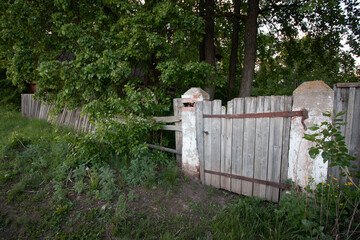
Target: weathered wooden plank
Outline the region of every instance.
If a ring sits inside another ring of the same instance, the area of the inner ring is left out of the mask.
[[[290,134],[291,122],[291,118],[284,118],[283,121],[283,129],[282,158],[281,164],[280,179],[281,183],[285,184],[287,179],[288,179],[288,174],[289,156],[289,152]],[[293,97],[291,96],[285,96],[284,103],[284,110],[287,111],[291,111],[292,107],[292,103]],[[280,190],[280,198],[284,193],[285,195],[285,191]]]
[[[360,83],[358,82],[354,82],[352,83],[338,83],[334,85],[338,88],[353,88],[360,87]]]
[[[154,120],[158,122],[170,123],[181,122],[181,115],[179,116],[167,116],[153,117]]]
[[[36,118],[40,118],[40,117],[41,102],[40,101],[34,100],[36,103],[36,111],[35,109],[36,113]]]
[[[29,113],[29,117],[33,118],[34,116],[34,110],[33,112],[34,107],[34,103],[32,98],[33,97],[29,95],[29,105],[30,103],[29,111],[30,109]]]
[[[220,120],[220,147],[219,145],[220,153],[220,171],[218,172],[223,172],[225,167],[224,168],[225,162],[225,151],[226,141],[225,137],[226,127],[226,119],[222,118]],[[218,187],[225,189],[226,182],[225,184],[225,181],[223,185],[223,182],[222,184],[223,178],[220,174],[220,186]],[[225,115],[226,113],[226,107],[222,106],[221,105],[220,114]]]
[[[334,95],[335,93],[334,100],[334,110],[336,114],[342,111],[346,111],[347,113],[348,107],[349,93],[349,89],[347,88],[337,88],[335,85],[334,90]],[[329,177],[334,177],[336,178],[341,179],[340,175],[341,173],[340,168],[337,166],[333,166],[335,167],[330,167],[328,173]],[[344,136],[346,136],[346,126],[341,126],[340,128],[343,135]],[[345,122],[347,121],[347,114],[346,114],[339,117],[341,119]]]
[[[181,99],[179,98],[175,99],[173,99],[173,106],[174,116],[179,117],[181,118],[182,112],[182,108],[183,104]],[[182,132],[180,131],[176,131],[175,134],[175,138],[176,150],[181,151],[182,151]],[[180,166],[182,165],[182,160],[181,155],[177,154],[176,157],[177,165]],[[176,121],[175,126],[181,127],[181,122],[177,122]]]
[[[254,166],[255,144],[255,119],[248,118],[244,120],[244,131],[243,154],[243,161],[242,176],[253,178],[254,172]],[[256,113],[256,98],[252,97],[245,97],[245,113]],[[245,181],[242,181],[242,194],[248,196],[252,196],[253,192],[253,183]]]
[[[76,115],[78,116],[76,116],[74,128],[77,130],[80,130],[79,126],[80,126],[82,119],[81,113],[81,109],[79,108],[80,109],[76,109]]]
[[[173,131],[182,132],[182,126],[180,125],[175,125],[177,126],[173,125],[165,125],[163,126],[159,129],[164,130],[168,130]]]
[[[71,127],[70,124],[71,120],[73,116],[73,111],[71,110],[70,109],[67,113],[64,124],[67,126]]]
[[[221,137],[221,119],[211,119],[212,136],[211,137],[211,168],[210,170],[218,172],[221,170],[221,145],[220,141]],[[214,100],[213,102],[212,109],[212,113],[215,114],[220,114],[221,112],[221,100]],[[220,176],[216,175],[212,175],[211,178],[211,185],[215,187],[220,188]]]
[[[204,128],[204,169],[211,169],[211,139],[212,141],[211,134],[212,136],[211,127],[211,119],[205,119],[203,120]],[[203,114],[211,114],[212,108],[212,101],[206,101],[208,102],[203,102]],[[204,181],[206,185],[210,185],[211,183],[211,174],[205,173],[204,176]]]
[[[200,180],[202,184],[206,183],[204,181],[204,133],[203,114],[203,104],[202,102],[198,102],[195,106],[196,122],[196,131],[197,147],[199,156],[200,168]]]
[[[256,125],[255,129],[256,133],[255,146],[255,151],[254,178],[262,180],[267,180],[267,166],[269,142],[269,130],[270,118],[256,118]],[[270,97],[266,97],[260,96],[262,97],[257,97],[257,107],[256,112],[259,113],[266,112],[270,112],[271,101]],[[266,185],[254,183],[253,197],[254,196],[262,198],[265,198],[266,194]]]
[[[223,131],[222,138],[222,153],[221,168],[221,172],[231,174],[231,170],[232,164],[231,160],[232,154],[232,134],[233,128],[232,130],[233,120],[231,119],[222,119],[222,133]],[[231,179],[227,177],[222,176],[221,179],[221,188],[231,191]],[[234,100],[232,100],[227,103],[227,114],[233,114],[234,108]]]
[[[232,137],[231,158],[231,162],[232,166],[231,173],[235,175],[242,175],[242,170],[243,164],[242,166],[243,147],[244,137],[243,133],[244,125],[244,119],[233,119],[233,132]],[[244,98],[237,98],[233,100],[234,102],[234,110],[233,110],[235,114],[240,114],[244,113]],[[240,194],[242,193],[242,180],[235,179],[231,179],[231,191]]]
[[[41,119],[43,119],[44,111],[45,104],[41,104],[40,106],[39,115],[38,117]]]
[[[350,145],[350,141],[352,137],[353,131],[352,133],[353,123],[353,114],[355,110],[354,108],[355,106],[355,87],[351,87],[349,90],[349,96],[347,112],[346,120],[347,118],[345,141],[346,145],[348,146]]]
[[[360,123],[359,125],[360,119],[360,87],[356,89],[354,95],[354,101],[353,105],[354,105],[352,117],[351,123],[352,121],[352,129],[350,130],[352,133],[349,145],[348,146],[349,154],[354,157],[358,159],[352,163],[353,165],[357,166],[357,170],[359,170],[360,168]],[[360,179],[353,179],[358,183]],[[352,170],[356,170],[354,169],[349,169]]]
[[[270,121],[269,149],[269,154],[268,169],[267,180],[269,181],[276,182],[280,183],[280,176],[282,153],[282,148],[283,126],[284,118],[272,118]],[[284,96],[271,96],[271,111],[284,111]],[[274,187],[270,186],[266,186],[266,199],[274,202],[278,202],[279,198],[279,188]]]
[[[21,115],[24,116],[24,97],[22,93],[21,96]]]
[[[158,150],[172,153],[177,154],[182,154],[181,152],[175,149],[167,148],[168,147],[159,146],[151,144],[147,144],[149,148]]]

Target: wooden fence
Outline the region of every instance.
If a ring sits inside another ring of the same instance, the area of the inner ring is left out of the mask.
[[[51,115],[51,111],[54,107],[41,102],[34,99],[34,94],[21,94],[21,103],[22,115],[26,117],[43,119],[49,121],[55,122],[60,125],[67,126],[79,131],[94,131],[94,126],[89,122],[88,115],[81,115],[81,109],[70,110],[70,111],[65,108],[62,113],[57,116]]]
[[[34,99],[34,94],[21,94],[21,112],[24,117],[44,119],[45,120],[57,123],[59,125],[71,127],[72,129],[83,132],[88,131],[94,131],[95,129],[94,125],[90,123],[88,115],[83,115],[81,109],[70,110],[64,109],[60,115],[56,116],[52,115],[50,110],[54,107],[49,105],[45,103]],[[176,132],[176,149],[166,148],[166,147],[149,144],[147,145],[151,148],[176,154],[178,162],[181,162],[181,149],[182,145],[181,124],[181,99],[174,99],[174,116],[157,117],[153,117],[154,121],[162,122],[165,124],[169,124],[175,123],[175,125],[166,125],[162,126],[161,130],[168,130]]]
[[[345,137],[346,146],[347,146],[349,150],[349,154],[357,158],[356,164],[360,170],[360,83],[339,83],[334,85],[334,109],[337,114],[342,111],[346,111],[346,114],[341,117],[344,122],[347,122],[347,124],[341,127],[342,132]],[[330,167],[329,170],[329,174],[333,177],[340,178],[340,171],[339,167]]]
[[[227,109],[221,105],[221,100],[198,103],[196,107],[198,127],[200,166],[200,178],[203,183],[244,195],[260,197],[275,202],[279,200],[279,189],[286,188],[285,182],[287,175],[289,140],[289,136],[291,119],[292,97],[286,96],[264,96],[260,97],[238,98],[227,102]]]
[[[195,102],[196,127],[192,133],[196,130],[196,152],[199,156],[200,180],[205,184],[220,188],[243,195],[260,197],[278,203],[281,194],[280,190],[289,187],[284,183],[288,178],[289,154],[289,142],[292,117],[306,117],[306,111],[292,111],[293,96],[261,96],[259,97],[237,98],[227,102],[227,107],[223,106],[220,100]],[[350,154],[358,159],[357,164],[360,168],[360,83],[335,84],[334,110],[337,112],[344,111],[348,112],[342,117],[348,124],[342,128]],[[95,129],[89,122],[87,116],[82,116],[80,110],[64,111],[54,119],[48,112],[52,107],[34,100],[32,94],[23,94],[22,99],[22,114],[27,117],[44,119],[48,120],[53,119],[59,124],[86,131]],[[182,125],[186,118],[182,119],[181,115],[183,110],[183,99],[174,99],[174,116],[166,117],[154,117],[154,120],[175,125],[164,125],[162,129],[175,131],[176,149],[171,149],[160,146],[149,145],[149,147],[177,154],[177,164],[181,165],[182,146],[183,142],[182,134]],[[339,177],[340,172],[338,168],[333,167],[327,172],[334,177]]]

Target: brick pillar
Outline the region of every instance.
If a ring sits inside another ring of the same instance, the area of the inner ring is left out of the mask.
[[[185,173],[191,176],[199,178],[199,171],[200,161],[197,146],[197,142],[196,135],[197,137],[195,106],[196,102],[207,101],[210,99],[209,94],[200,88],[192,88],[182,95],[182,103],[185,105],[182,108],[182,132],[183,136],[182,157],[182,168]]]
[[[291,124],[290,138],[289,159],[288,178],[292,179],[296,184],[302,187],[306,187],[308,184],[309,178],[313,178],[317,184],[327,179],[328,163],[324,163],[322,158],[320,155],[315,159],[310,158],[309,153],[309,148],[313,146],[313,143],[307,140],[303,139],[304,133],[311,134],[314,132],[306,129],[315,124],[319,124],[324,121],[330,121],[329,117],[324,117],[321,113],[328,111],[333,112],[334,91],[322,81],[313,81],[309,82],[305,82],[296,89],[293,94],[293,111],[297,111],[305,108],[308,112],[308,118],[302,123],[300,117],[293,117]]]

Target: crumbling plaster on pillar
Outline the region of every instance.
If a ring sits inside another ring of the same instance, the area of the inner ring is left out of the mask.
[[[200,88],[192,88],[182,95],[182,103],[194,103],[190,107],[182,107],[182,131],[183,135],[182,158],[182,168],[185,173],[192,176],[199,178],[199,170],[200,162],[197,144],[196,133],[197,135],[196,122],[196,117],[194,104],[198,102],[209,100],[209,94]]]
[[[182,122],[183,139],[182,162],[183,169],[185,169],[188,171],[196,173],[199,166],[199,157],[196,140],[196,125],[195,112],[193,111],[193,107],[189,108],[183,108],[182,115],[182,119],[186,120]]]
[[[320,155],[315,159],[311,159],[308,153],[309,149],[313,146],[313,143],[307,140],[303,139],[304,133],[311,134],[314,132],[307,129],[305,129],[299,117],[293,117],[292,121],[290,136],[289,162],[288,177],[301,187],[306,187],[310,178],[313,178],[315,183],[319,183],[325,180],[327,176],[328,162],[324,163]],[[319,124],[324,121],[329,121],[328,117],[323,116],[324,112],[333,110],[333,106],[334,94],[333,90],[322,81],[314,81],[310,82],[305,82],[296,89],[293,94],[293,111],[296,111],[304,109],[308,110],[308,118],[303,122],[307,128],[315,124]]]

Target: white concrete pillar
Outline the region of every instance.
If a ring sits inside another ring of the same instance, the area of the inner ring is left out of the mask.
[[[329,118],[321,114],[327,111],[333,112],[334,91],[322,81],[313,81],[309,82],[306,82],[300,85],[293,93],[293,111],[298,111],[304,109],[308,110],[308,118],[302,123],[300,117],[292,117],[290,136],[289,159],[288,178],[292,179],[299,187],[306,187],[309,182],[309,178],[313,178],[316,184],[323,181],[327,178],[328,162],[324,163],[322,158],[320,155],[315,159],[310,158],[308,151],[313,145],[313,143],[307,140],[303,139],[304,133],[311,134],[315,132],[305,129],[304,124],[307,128],[315,124],[319,124],[324,121],[329,121]]]
[[[197,147],[196,132],[196,123],[195,106],[196,102],[207,101],[210,99],[209,94],[200,88],[192,88],[182,95],[182,101],[184,105],[182,109],[182,132],[183,136],[182,157],[182,168],[185,173],[192,176],[199,178],[199,173],[200,161]]]

